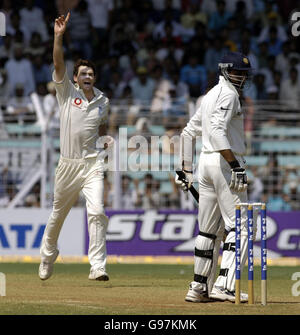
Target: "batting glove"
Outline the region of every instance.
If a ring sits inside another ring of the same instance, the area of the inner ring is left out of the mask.
[[[191,186],[193,182],[193,173],[190,171],[183,170],[184,174],[185,174],[185,178],[183,179],[179,179],[179,177],[176,173],[175,182],[175,183],[181,187],[184,192],[187,192],[188,190]]]
[[[237,192],[242,192],[246,191],[247,187],[247,177],[245,169],[240,167],[236,167],[236,168],[231,169],[231,179],[229,187],[233,190]]]

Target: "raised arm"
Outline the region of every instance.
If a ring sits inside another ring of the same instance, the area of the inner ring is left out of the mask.
[[[63,51],[63,36],[66,30],[67,24],[69,20],[70,16],[69,12],[65,18],[63,14],[55,20],[54,29],[54,36],[53,57],[53,61],[55,72],[55,78],[57,82],[62,81],[65,73],[65,67]]]

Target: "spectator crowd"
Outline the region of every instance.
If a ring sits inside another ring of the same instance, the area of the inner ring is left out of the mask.
[[[90,58],[96,65],[97,80],[96,84],[111,100],[109,131],[112,136],[121,124],[134,125],[142,115],[155,124],[164,124],[167,130],[171,122],[179,132],[189,116],[187,107],[190,100],[195,101],[218,82],[218,62],[225,51],[240,51],[248,56],[253,68],[253,84],[243,92],[245,103],[268,100],[285,102],[288,111],[299,111],[300,101],[300,45],[297,37],[292,35],[289,18],[294,8],[300,8],[300,1],[284,0],[73,0],[44,1],[40,0],[1,0],[0,10],[6,16],[6,36],[0,38],[0,121],[23,123],[39,121],[29,97],[32,92],[36,92],[41,100],[46,120],[51,120],[52,127],[58,127],[58,109],[52,82],[52,70],[53,23],[56,17],[69,11],[71,15],[64,43],[65,56],[68,74],[72,79],[73,65],[78,58]],[[160,203],[157,183],[151,189],[151,176],[145,179],[145,192],[151,199],[141,197],[136,187],[131,186],[134,206],[154,207]],[[121,180],[128,193],[130,177]],[[173,199],[169,199],[168,204],[177,202]]]

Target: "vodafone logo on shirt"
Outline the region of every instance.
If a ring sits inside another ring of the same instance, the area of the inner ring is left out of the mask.
[[[80,108],[82,103],[82,99],[77,97],[77,98],[74,99],[73,104],[74,105]]]

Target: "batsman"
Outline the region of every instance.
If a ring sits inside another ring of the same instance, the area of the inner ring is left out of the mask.
[[[244,126],[244,118],[240,99],[242,91],[251,74],[251,66],[248,58],[243,54],[236,52],[226,53],[219,64],[219,82],[203,98],[200,106],[181,133],[181,152],[182,170],[185,175],[186,184],[176,176],[176,181],[186,192],[193,182],[193,162],[194,144],[196,136],[202,136],[202,148],[199,160],[198,171],[199,195],[199,209],[198,213],[199,233],[195,240],[194,261],[194,278],[190,284],[185,300],[189,302],[207,302],[212,299],[235,302],[235,205],[241,202],[247,202],[247,177],[245,169],[245,161],[243,157],[245,153]],[[241,267],[245,264],[247,256],[247,230],[246,213],[242,213],[241,252]],[[221,242],[224,238],[224,242],[220,273],[215,282],[216,270]],[[248,295],[242,292],[241,301],[247,301]]]
[[[104,173],[103,162],[96,147],[96,139],[106,134],[106,127],[109,104],[108,98],[94,86],[96,79],[96,70],[94,64],[88,60],[78,60],[74,67],[73,79],[74,83],[68,78],[63,53],[63,38],[70,16],[70,12],[66,17],[62,15],[55,20],[54,29],[53,61],[54,67],[53,80],[55,85],[60,112],[60,159],[55,174],[55,180],[53,208],[45,229],[40,250],[41,256],[41,263],[39,269],[39,278],[46,281],[53,273],[53,265],[59,253],[57,243],[61,228],[68,213],[77,200],[79,192],[83,192],[86,202],[88,222],[89,242],[88,256],[91,267],[88,279],[105,281],[109,279],[106,269],[106,232],[108,224],[108,219],[105,215],[103,201]]]

